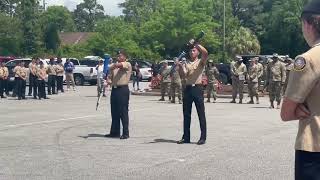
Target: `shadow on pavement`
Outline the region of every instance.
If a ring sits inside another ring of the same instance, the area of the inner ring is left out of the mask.
[[[177,141],[176,140],[162,139],[154,139],[153,141],[148,143],[148,144],[159,143],[175,143],[176,145]]]
[[[106,138],[104,134],[89,134],[86,136],[77,136],[83,138],[84,138],[84,139],[97,137],[102,138]]]

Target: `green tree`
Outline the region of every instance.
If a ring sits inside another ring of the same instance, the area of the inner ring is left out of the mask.
[[[229,37],[227,42],[227,46],[231,55],[233,56],[237,54],[260,54],[260,46],[259,42],[257,38],[251,31],[252,30],[242,27],[241,26],[239,30],[235,30]]]
[[[21,10],[20,15],[20,17],[22,24],[23,40],[22,45],[23,53],[28,55],[36,53],[38,50],[40,42],[40,35],[38,23],[38,1],[36,0],[22,0],[19,6]]]
[[[0,25],[1,23],[0,30],[0,55],[16,55],[20,54],[20,49],[22,37],[22,33],[20,30],[20,22],[17,18],[8,16],[4,14],[0,13]]]
[[[55,24],[57,28],[58,31],[70,32],[75,31],[75,24],[71,13],[66,7],[60,6],[51,6],[47,8],[47,9],[41,16],[41,23],[45,31],[47,25],[50,24]]]
[[[83,32],[92,32],[94,29],[98,21],[104,18],[104,10],[103,6],[97,3],[97,0],[84,0],[84,2],[79,4],[73,14],[74,14],[74,20],[77,27],[77,30]]]
[[[60,40],[58,32],[58,28],[57,24],[53,23],[49,23],[45,31],[44,36],[44,42],[47,50],[51,50],[55,53],[56,53],[60,45]]]

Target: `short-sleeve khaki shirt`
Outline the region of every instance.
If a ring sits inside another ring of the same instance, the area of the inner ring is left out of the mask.
[[[128,62],[121,62],[123,66],[124,67],[120,69],[120,68],[113,69],[111,72],[111,76],[112,86],[119,86],[128,85],[132,72],[132,67],[130,63]]]
[[[293,70],[291,71],[286,92],[285,97],[295,102],[305,104],[311,113],[310,118],[301,120],[299,122],[299,128],[298,133],[296,138],[296,142],[295,149],[300,150],[312,152],[320,152],[320,46],[316,46],[311,49],[307,52],[301,55],[296,57]]]
[[[197,59],[193,62],[189,62],[191,63],[186,64],[186,78],[185,76],[186,81],[186,85],[202,84],[202,75],[205,67],[204,63],[201,62],[201,59]]]

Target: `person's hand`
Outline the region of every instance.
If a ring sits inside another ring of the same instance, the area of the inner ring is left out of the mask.
[[[301,119],[305,119],[309,117],[310,117],[311,113],[310,112],[304,104],[299,104],[296,109],[295,114],[297,118],[301,120]]]

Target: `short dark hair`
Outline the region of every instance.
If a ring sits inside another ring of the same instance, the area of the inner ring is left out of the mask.
[[[301,14],[301,19],[305,21],[309,24],[313,26],[315,29],[319,37],[320,35],[320,15],[318,14],[314,14],[306,12]]]
[[[127,59],[128,56],[125,50],[124,49],[120,49],[117,53],[117,55],[121,54],[125,56]]]

